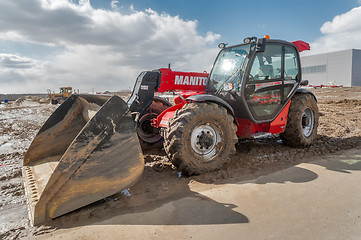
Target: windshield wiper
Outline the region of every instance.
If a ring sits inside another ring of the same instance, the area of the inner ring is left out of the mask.
[[[243,68],[241,68],[236,71],[230,76],[228,76],[230,77],[226,79],[221,86],[216,92],[216,94],[219,94],[224,88],[225,83],[226,83],[232,78],[239,72],[241,72],[239,71]]]
[[[216,94],[219,94],[224,88],[225,83],[226,83],[232,78],[233,78],[239,71],[240,73],[243,68],[245,63],[248,56],[247,54],[245,58],[246,59],[244,59],[240,68],[236,71],[228,78],[224,81],[220,88],[216,91]]]

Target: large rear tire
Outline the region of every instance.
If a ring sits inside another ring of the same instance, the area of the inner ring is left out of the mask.
[[[238,140],[236,135],[237,127],[232,116],[228,113],[226,109],[214,103],[191,103],[186,105],[176,112],[173,118],[169,120],[168,128],[164,130],[164,146],[165,150],[173,164],[181,171],[188,175],[198,174],[216,170],[222,167],[229,159],[230,154],[235,153],[235,145]]]
[[[158,128],[154,128],[151,124],[151,120],[157,117],[159,114],[172,105],[170,102],[160,97],[155,96],[152,103],[148,108],[143,116],[139,119],[137,127],[137,132],[141,146],[143,150],[148,150],[154,148],[161,148],[163,145],[163,139]]]
[[[307,147],[311,145],[314,140],[317,136],[317,130],[319,117],[317,104],[315,99],[312,95],[308,94],[296,94],[292,99],[288,115],[287,124],[286,128],[284,132],[280,134],[280,137],[284,143],[293,147]]]

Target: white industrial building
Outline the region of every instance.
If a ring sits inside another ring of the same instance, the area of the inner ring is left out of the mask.
[[[327,85],[331,84],[347,86],[361,86],[361,50],[357,49],[350,49],[346,50],[321,54],[306,56],[301,56],[302,74],[302,80],[309,80],[309,85]]]

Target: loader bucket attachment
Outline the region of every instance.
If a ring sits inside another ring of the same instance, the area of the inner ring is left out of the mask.
[[[37,134],[24,157],[23,175],[27,201],[29,217],[33,225],[37,225],[47,220],[52,219],[116,193],[135,183],[144,170],[144,160],[137,136],[134,121],[129,112],[127,104],[118,96],[72,95],[51,115]]]

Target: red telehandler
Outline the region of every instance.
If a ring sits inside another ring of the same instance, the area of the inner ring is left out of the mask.
[[[163,143],[165,151],[174,165],[185,174],[191,175],[219,169],[235,151],[235,145],[239,138],[253,138],[278,133],[284,144],[296,147],[308,147],[317,136],[318,114],[316,98],[312,92],[299,87],[308,83],[302,80],[299,52],[309,48],[307,43],[300,41],[291,43],[286,41],[252,37],[244,39],[244,44],[229,46],[223,44],[210,73],[177,72],[167,68],[142,72],[137,79],[131,96],[127,102],[116,96],[82,95],[73,94],[54,112],[39,131],[25,155],[23,171],[29,216],[34,225],[64,214],[113,194],[134,184],[143,172],[144,162],[140,141],[148,146]],[[173,106],[163,98],[153,96],[155,92],[173,92],[177,94]]]

